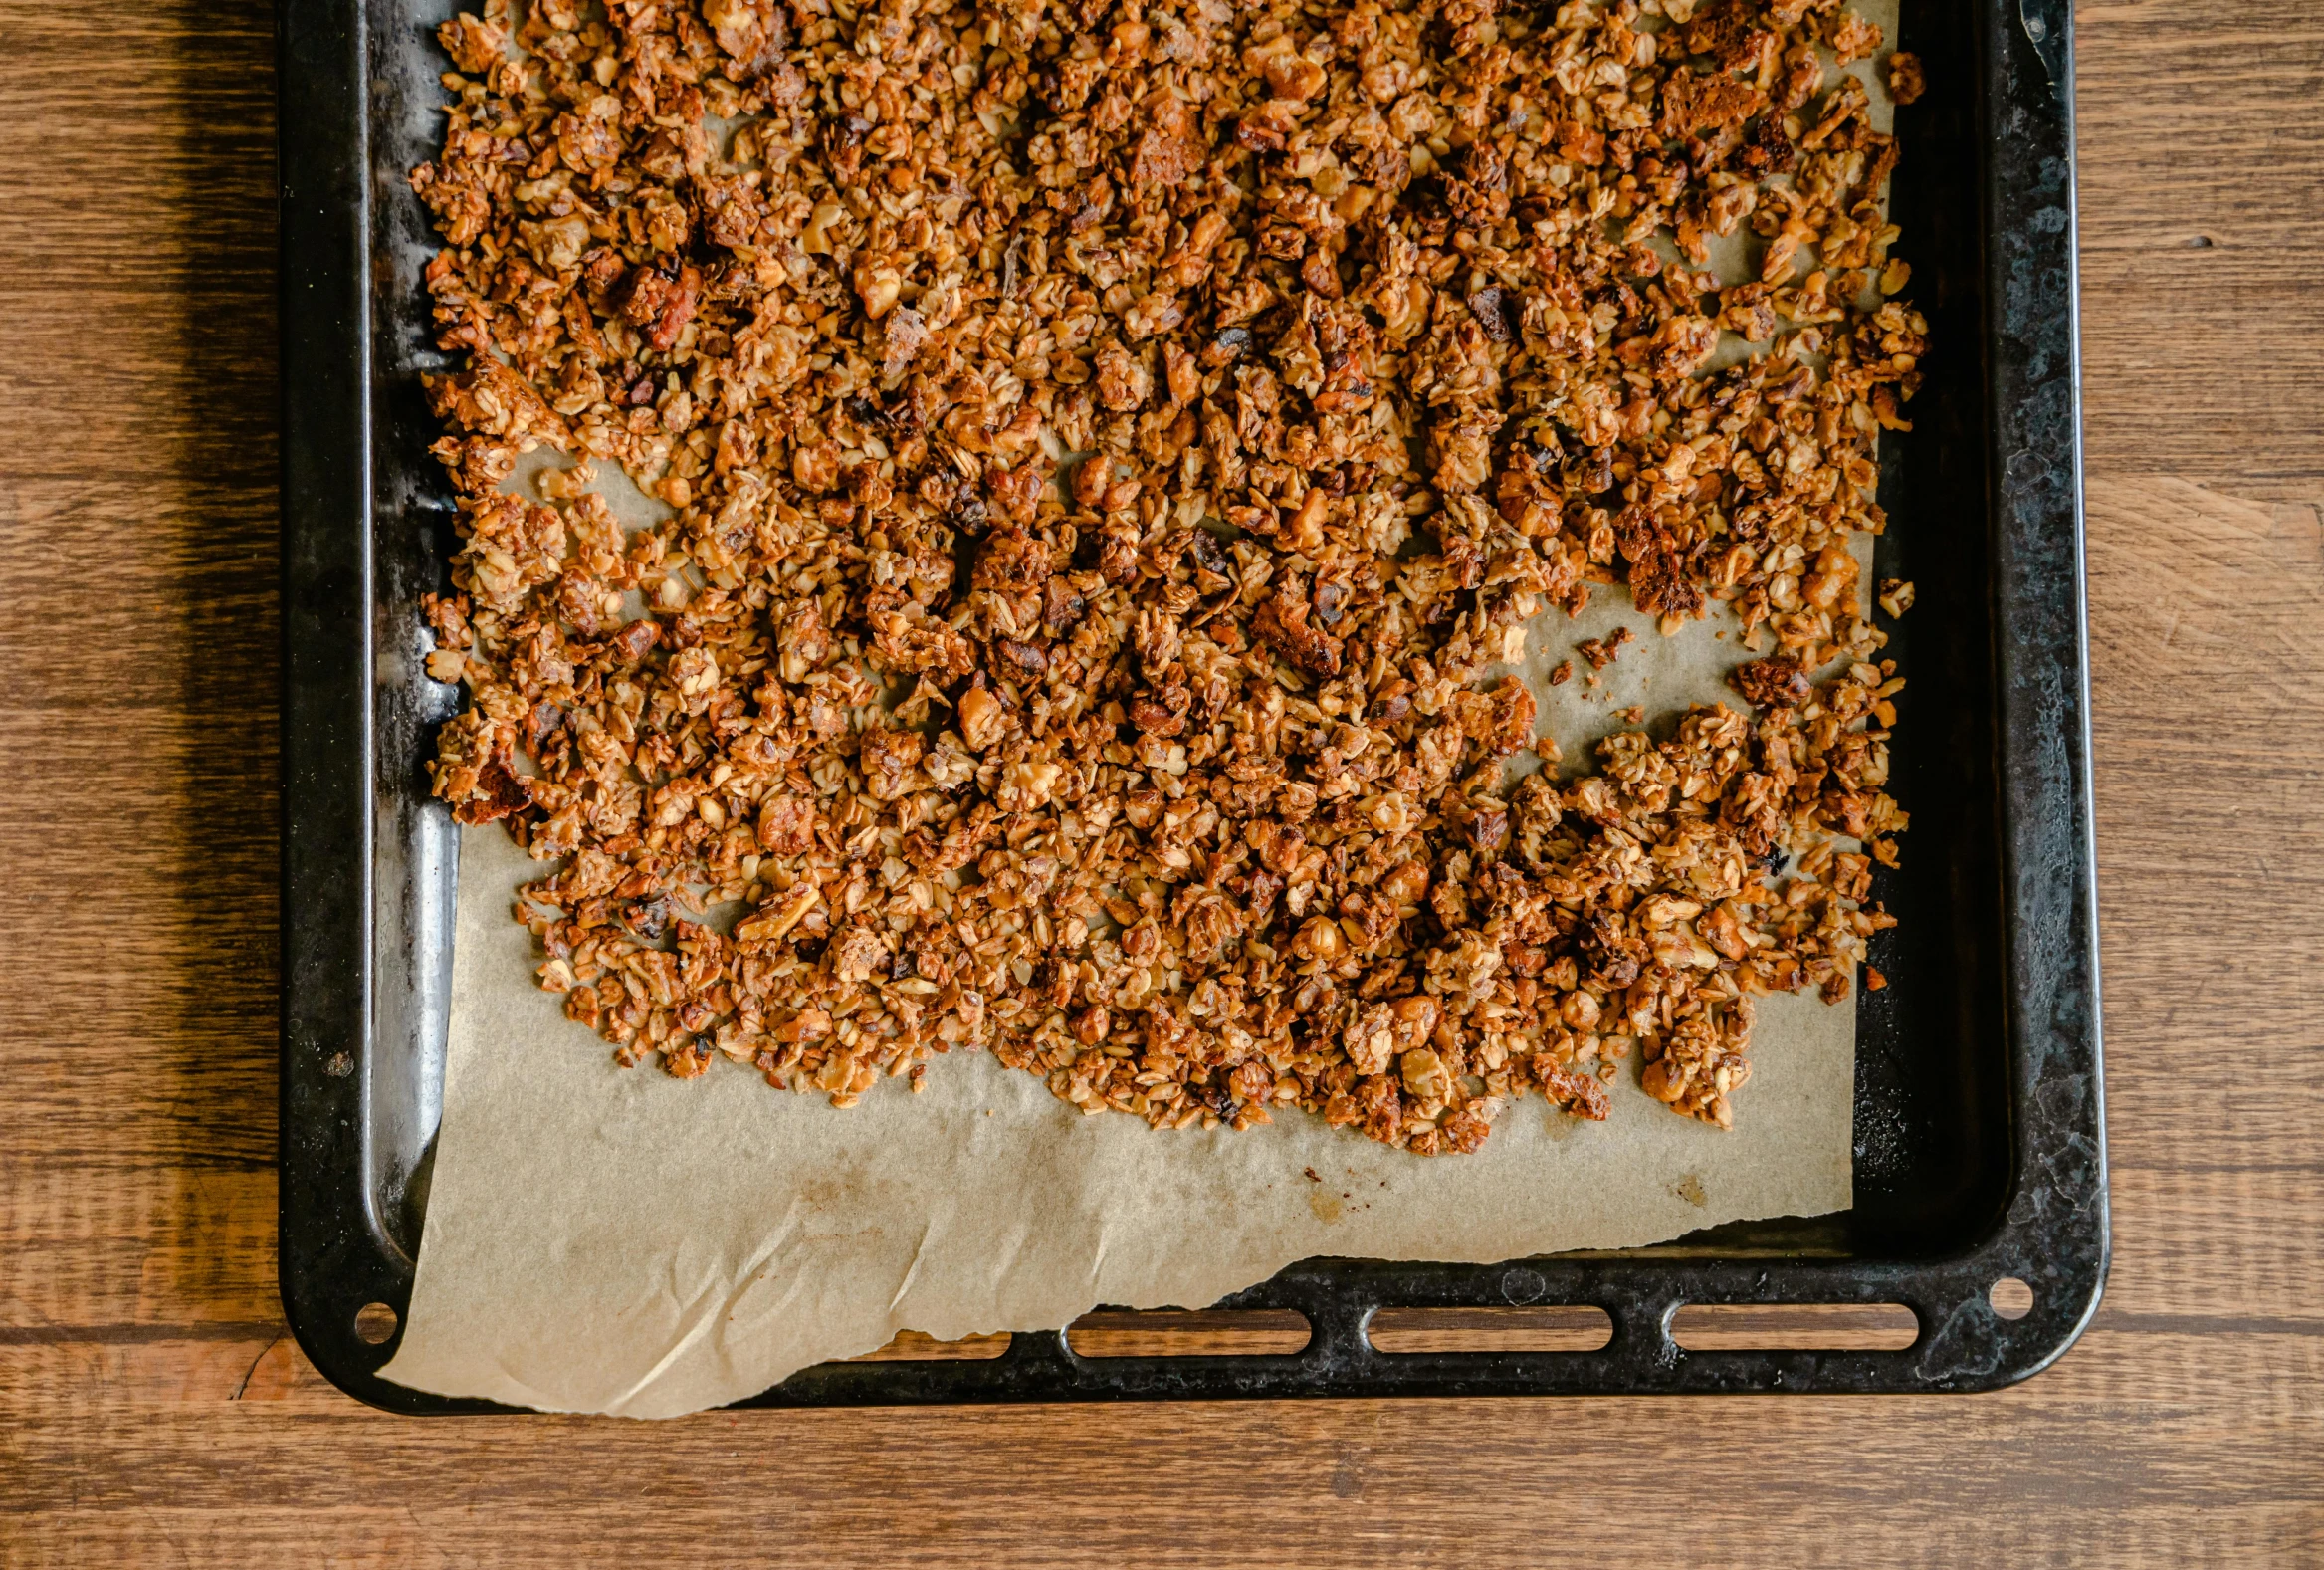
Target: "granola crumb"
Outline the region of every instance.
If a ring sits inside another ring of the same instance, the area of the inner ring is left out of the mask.
[[[1851,12],[1841,11],[1830,24],[1827,41],[1833,49],[1838,64],[1844,66],[1858,60],[1867,59],[1876,54],[1884,40],[1883,29]]]
[[[1615,662],[1622,647],[1634,639],[1633,630],[1626,625],[1617,628],[1609,637],[1587,639],[1577,642],[1576,649],[1595,671],[1600,671]]]
[[[1901,107],[1917,102],[1925,92],[1925,78],[1922,64],[1918,56],[1910,52],[1898,51],[1890,56],[1888,79],[1891,96],[1895,104]]]
[[[1879,606],[1892,618],[1900,618],[1915,602],[1915,586],[1910,580],[1889,579],[1882,583],[1878,599]]]

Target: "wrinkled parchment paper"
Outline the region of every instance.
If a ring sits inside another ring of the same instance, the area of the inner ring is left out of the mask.
[[[509,916],[515,887],[542,873],[497,826],[464,830],[444,1107],[414,1296],[387,1378],[426,1391],[552,1410],[667,1418],[752,1396],[807,1365],[875,1350],[907,1328],[938,1338],[1060,1327],[1096,1305],[1202,1306],[1312,1255],[1489,1262],[1560,1250],[1643,1245],[1729,1221],[1826,1213],[1850,1205],[1854,1001],[1827,1008],[1811,994],[1760,999],[1751,1077],[1729,1133],[1672,1114],[1638,1088],[1636,1059],[1623,1066],[1606,1123],[1583,1124],[1530,1097],[1510,1105],[1477,1155],[1414,1158],[1290,1110],[1264,1129],[1158,1134],[1128,1115],[1086,1116],[981,1053],[936,1059],[921,1094],[888,1080],[843,1112],[818,1095],[781,1093],[722,1058],[696,1082],[612,1065],[609,1047],[535,988],[532,938]],[[1523,674],[1570,772],[1594,765],[1594,739],[1629,724],[1614,711],[1639,703],[1651,724],[1700,701],[1738,704],[1723,673],[1750,655],[1724,612],[1662,639],[1621,589],[1600,587],[1581,619],[1551,609],[1531,622]],[[1634,635],[1591,692],[1585,660],[1558,686],[1547,675],[1577,642],[1628,624]],[[1895,37],[1894,0],[1854,7]],[[1886,85],[1859,62],[1885,128]],[[643,501],[612,476],[603,490],[634,511]],[[1859,542],[1864,597],[1871,585],[1868,542]]]

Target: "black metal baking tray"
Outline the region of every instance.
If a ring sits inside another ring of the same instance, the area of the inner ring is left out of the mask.
[[[1057,1334],[1019,1334],[996,1360],[833,1364],[800,1372],[755,1404],[820,1405],[1199,1397],[1745,1391],[1962,1391],[2002,1386],[2041,1369],[2071,1343],[2097,1306],[2108,1250],[2086,700],[2069,17],[2065,0],[1906,0],[1900,44],[1924,57],[1931,93],[1897,117],[1905,155],[1892,198],[1936,344],[1911,433],[1885,443],[1878,574],[1916,580],[1919,605],[1893,636],[1909,678],[1891,787],[1914,817],[1904,868],[1875,886],[1902,923],[1873,949],[1891,985],[1859,1003],[1853,1210],[1832,1217],[1737,1225],[1655,1247],[1477,1267],[1313,1258],[1221,1306],[1299,1309],[1314,1327],[1307,1349],[1289,1356],[1083,1359]],[[407,1305],[438,1111],[457,862],[451,823],[426,797],[422,758],[449,699],[422,675],[417,595],[441,582],[454,539],[416,377],[445,363],[429,342],[419,269],[436,245],[403,173],[435,150],[443,60],[431,37],[450,0],[282,0],[284,809],[281,1273],[288,1320],[315,1365],[353,1396],[404,1413],[488,1410],[413,1392],[376,1377],[392,1349],[357,1333],[359,1308]],[[1921,1327],[1911,1346],[1893,1351],[1682,1351],[1669,1329],[1682,1303],[1908,1304]],[[1614,1326],[1601,1351],[1380,1354],[1365,1335],[1378,1307],[1597,1304]],[[2031,1284],[2031,1312],[2005,1320],[1987,1294],[2005,1276]]]

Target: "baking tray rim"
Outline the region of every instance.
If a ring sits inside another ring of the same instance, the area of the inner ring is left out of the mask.
[[[1561,1255],[1478,1266],[1308,1259],[1217,1305],[1299,1308],[1315,1331],[1309,1348],[1291,1357],[1081,1359],[1056,1332],[1017,1332],[1008,1352],[991,1361],[847,1363],[811,1368],[740,1406],[1025,1401],[1714,1391],[1885,1392],[1998,1389],[2044,1369],[2075,1341],[2097,1309],[2109,1256],[2090,789],[2073,204],[2070,18],[2061,0],[1978,0],[1986,27],[1989,123],[2007,132],[2007,177],[1989,177],[1990,227],[2011,254],[1988,258],[1988,278],[2016,329],[2016,358],[1994,364],[1997,538],[2002,610],[1997,638],[2010,961],[2012,1130],[2020,1182],[1986,1236],[1943,1257],[1690,1257],[1687,1239],[1610,1259]],[[280,1260],[285,1311],[298,1342],[328,1380],[363,1402],[403,1414],[520,1410],[420,1393],[376,1377],[392,1348],[360,1340],[345,1307],[349,1294],[407,1302],[410,1266],[387,1236],[365,1183],[361,1102],[372,1021],[372,440],[374,429],[369,19],[365,0],[284,0],[279,9],[282,209],[284,732],[283,996]],[[1396,1305],[1595,1304],[1613,1319],[1614,1337],[1599,1353],[1379,1354],[1363,1335],[1375,1304],[1346,1302],[1350,1276],[1397,1280]],[[1670,1314],[1685,1303],[1905,1302],[1922,1323],[1913,1345],[1893,1352],[1684,1352],[1668,1336]],[[2013,1323],[1992,1313],[1984,1287],[2006,1273],[2037,1282],[2035,1312]],[[2071,565],[2069,593],[2054,580],[2061,555]]]

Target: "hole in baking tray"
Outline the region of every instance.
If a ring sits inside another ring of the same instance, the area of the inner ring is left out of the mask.
[[[2023,1318],[2030,1313],[2034,1305],[2034,1295],[2029,1285],[2020,1278],[2012,1276],[1998,1279],[1989,1290],[1989,1300],[1996,1314],[2003,1319],[2011,1321]]]
[[[358,1309],[354,1317],[355,1332],[362,1341],[375,1346],[386,1343],[395,1333],[399,1320],[396,1310],[384,1302],[370,1302]]]
[[[1611,1342],[1614,1325],[1605,1311],[1592,1305],[1531,1305],[1519,1307],[1383,1308],[1373,1314],[1365,1332],[1373,1349],[1383,1353],[1587,1352],[1600,1350]]]
[[[1688,1352],[1766,1350],[1904,1350],[1917,1340],[1920,1325],[1913,1309],[1898,1303],[1692,1304],[1682,1305],[1671,1318],[1670,1334]]]
[[[1276,1356],[1294,1354],[1308,1346],[1313,1330],[1305,1315],[1295,1310],[1165,1310],[1142,1312],[1096,1312],[1078,1319],[1067,1331],[1068,1345],[1076,1355],[1091,1358],[1213,1356]]]
[[[1006,1353],[1012,1337],[1006,1332],[970,1336],[951,1341],[939,1341],[917,1331],[902,1331],[886,1346],[848,1360],[857,1362],[880,1361],[962,1361],[995,1359]]]

